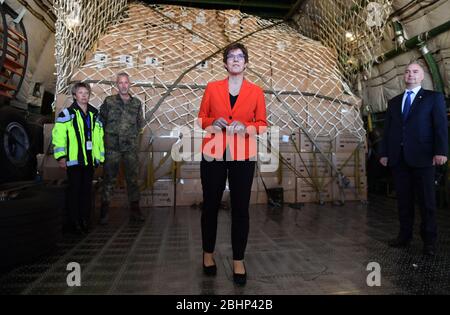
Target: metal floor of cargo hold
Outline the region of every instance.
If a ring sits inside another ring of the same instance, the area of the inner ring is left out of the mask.
[[[188,207],[170,208],[147,208],[148,218],[144,224],[129,224],[127,211],[117,208],[113,209],[110,223],[107,227],[97,226],[85,237],[64,236],[55,252],[31,264],[21,266],[0,275],[0,294],[224,294],[430,294],[450,294],[450,223],[447,209],[438,210],[439,233],[438,252],[434,258],[422,257],[422,242],[416,237],[409,249],[394,249],[387,246],[387,240],[395,236],[397,225],[395,200],[376,196],[370,196],[368,205],[347,202],[344,207],[307,204],[300,208],[271,209],[266,206],[252,206],[250,212],[251,217],[250,232],[245,261],[248,274],[246,287],[237,287],[233,283],[232,258],[230,236],[230,211],[220,210],[216,250],[217,276],[205,277],[202,272],[200,210]],[[77,264],[67,265],[72,262],[78,263],[80,268],[80,286],[69,287],[67,283],[76,284]],[[382,269],[377,275],[378,265]],[[376,286],[379,279],[381,286]]]

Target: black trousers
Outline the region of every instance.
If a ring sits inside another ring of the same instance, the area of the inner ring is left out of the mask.
[[[399,236],[402,240],[411,240],[413,235],[414,217],[415,212],[414,207],[416,196],[420,208],[421,220],[420,231],[421,237],[425,244],[435,245],[437,237],[436,208],[436,200],[434,180],[435,176],[435,166],[422,168],[410,167],[404,160],[402,151],[400,162],[392,168],[399,212],[400,229]]]
[[[83,220],[88,224],[91,214],[92,196],[92,182],[94,170],[92,166],[73,166],[67,168],[68,185],[67,192],[67,205],[69,224],[74,225],[79,223]]]
[[[233,260],[243,260],[248,238],[249,228],[249,205],[255,167],[255,161],[206,161],[204,158],[201,162],[201,179],[203,190],[203,206],[201,218],[202,238],[203,251],[210,253],[214,252],[217,232],[217,224],[218,212],[228,176],[231,202],[231,236],[233,255]]]

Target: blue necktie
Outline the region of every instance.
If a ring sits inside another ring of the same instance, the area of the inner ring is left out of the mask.
[[[407,96],[405,100],[403,111],[403,121],[405,121],[409,113],[411,106],[411,93],[412,95],[413,91],[408,91],[407,94]]]

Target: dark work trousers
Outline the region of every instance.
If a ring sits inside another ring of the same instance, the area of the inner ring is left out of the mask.
[[[203,206],[201,218],[203,252],[214,253],[216,241],[218,212],[228,176],[231,202],[231,236],[233,255],[233,260],[243,260],[248,238],[249,228],[249,205],[252,185],[255,167],[255,161],[208,161],[203,158],[200,166],[203,191]]]
[[[421,219],[420,233],[425,244],[434,245],[437,237],[436,208],[436,200],[434,180],[435,172],[435,166],[421,168],[411,167],[406,163],[403,157],[403,149],[401,153],[401,158],[398,164],[392,168],[398,205],[400,226],[399,238],[403,240],[411,240],[413,234],[415,197],[417,197],[420,209]]]
[[[92,166],[72,166],[67,168],[68,185],[67,192],[67,203],[69,222],[72,226],[79,223],[83,220],[87,223],[89,223],[91,213],[92,197],[92,183],[94,170]]]

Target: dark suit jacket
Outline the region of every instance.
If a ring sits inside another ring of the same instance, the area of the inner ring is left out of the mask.
[[[428,167],[432,166],[432,158],[436,155],[448,155],[448,132],[446,108],[443,93],[420,89],[413,102],[409,114],[404,124],[401,114],[403,93],[395,97],[388,102],[388,106],[385,118],[385,126],[380,155],[382,157],[388,157],[388,165],[392,167],[396,165],[400,159],[401,147],[401,143],[403,143],[404,158],[407,164],[412,167]]]

